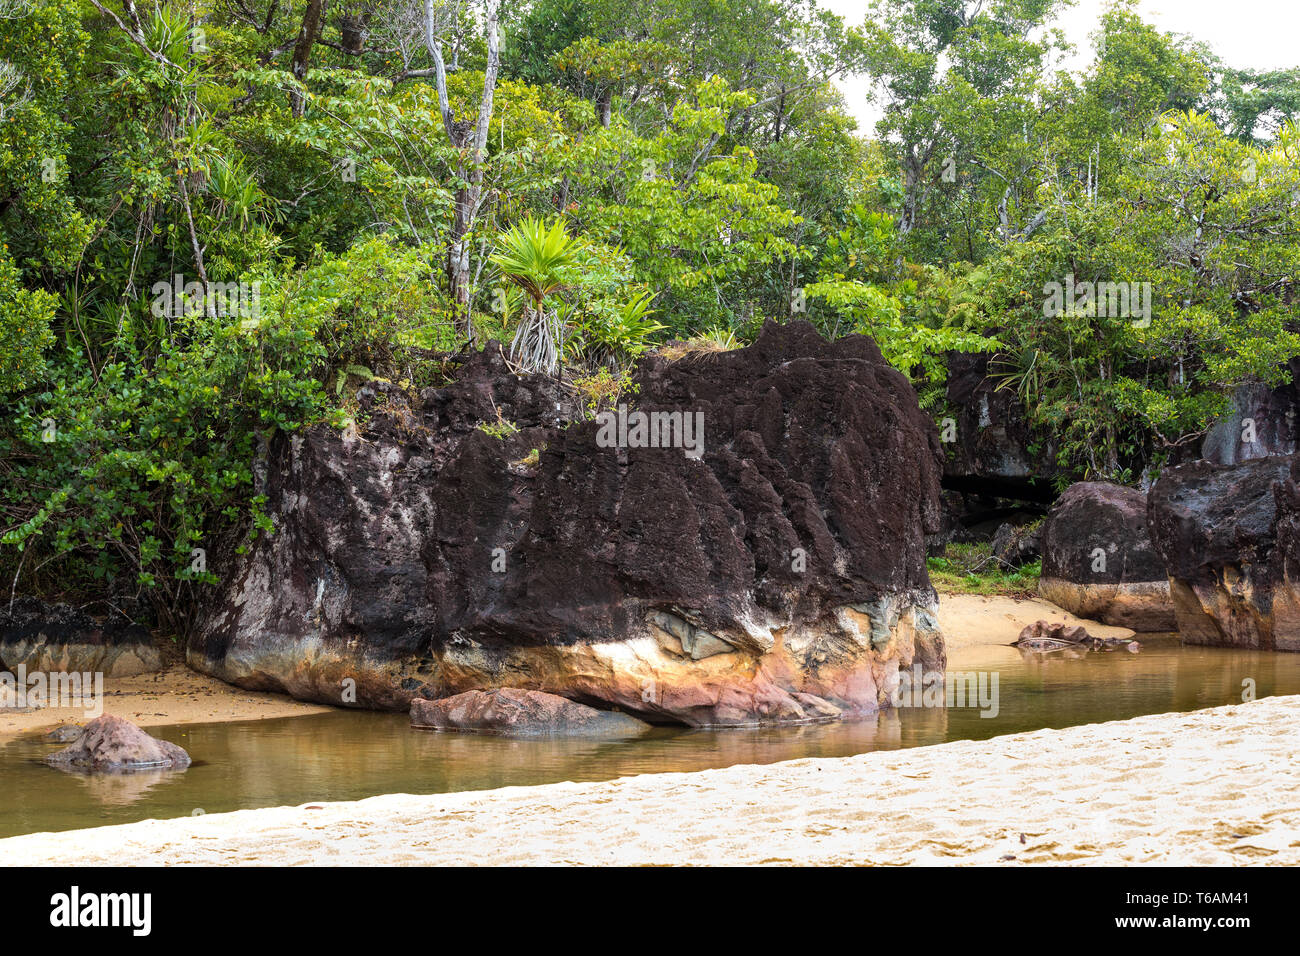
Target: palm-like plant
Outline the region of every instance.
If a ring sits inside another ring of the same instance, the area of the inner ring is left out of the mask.
[[[612,369],[631,364],[643,352],[650,347],[650,336],[667,327],[650,318],[657,311],[650,307],[656,295],[652,292],[642,291],[610,310],[589,319],[584,328],[582,354],[596,364],[608,366]]]
[[[998,381],[997,390],[1013,389],[1024,407],[1029,408],[1038,403],[1042,388],[1041,360],[1043,356],[1038,349],[1027,346],[1023,346],[1008,353],[997,356],[989,362],[988,377]]]
[[[209,193],[216,201],[217,210],[221,216],[228,216],[236,222],[242,230],[247,230],[252,219],[269,219],[270,215],[266,208],[267,198],[252,175],[245,169],[242,160],[231,162],[219,157],[211,168],[208,184]]]
[[[506,279],[523,290],[527,297],[521,321],[511,346],[512,356],[526,368],[553,375],[559,367],[561,331],[557,317],[546,309],[546,300],[563,286],[565,270],[577,263],[575,242],[560,221],[549,227],[540,220],[531,217],[511,227],[499,237],[498,251],[489,258]]]

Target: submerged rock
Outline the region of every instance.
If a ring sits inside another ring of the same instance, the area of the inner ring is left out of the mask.
[[[1252,459],[1229,465],[1197,462],[1164,471],[1150,493],[1149,520],[1153,541],[1167,563],[1178,627],[1184,641],[1195,644],[1300,651],[1300,463],[1300,455]]]
[[[1043,598],[1075,615],[1144,632],[1172,631],[1176,625],[1165,564],[1147,532],[1147,499],[1141,490],[1101,482],[1084,482],[1069,486],[1049,513],[1042,530],[1042,570],[1038,591]]]
[[[438,700],[414,699],[411,703],[411,725],[416,728],[461,731],[508,735],[632,736],[650,729],[650,725],[625,714],[599,710],[553,694],[509,688],[503,688],[491,692],[471,691]]]
[[[364,435],[319,426],[274,440],[268,464],[265,506],[278,527],[244,554],[215,557],[223,584],[187,647],[190,666],[243,687],[287,692],[302,699],[404,710],[413,700],[507,687],[543,691],[635,714],[649,721],[707,725],[816,720],[844,712],[875,711],[899,666],[942,670],[945,655],[925,564],[924,534],[938,530],[939,441],[906,378],[886,364],[872,341],[855,335],[828,344],[807,322],[767,326],[750,348],[671,361],[648,355],[636,371],[633,412],[699,415],[703,450],[597,441],[601,422],[564,420],[581,414],[554,379],[511,373],[495,343],[466,359],[450,385],[421,391],[418,400],[377,381],[361,399],[369,421]]]
[[[126,772],[135,770],[184,769],[190,765],[190,758],[186,751],[172,743],[152,737],[138,727],[122,718],[105,714],[89,722],[72,745],[45,758],[47,763],[57,768],[90,772]]]
[[[1028,650],[1045,651],[1071,647],[1095,650],[1116,650],[1122,648],[1135,653],[1140,650],[1141,644],[1128,638],[1104,638],[1092,635],[1083,626],[1039,620],[1023,628],[1013,646]]]
[[[117,615],[98,620],[68,604],[47,604],[34,598],[22,597],[10,604],[7,600],[0,605],[0,659],[11,669],[24,666],[27,672],[69,673],[101,673],[108,677],[126,677],[160,670],[163,665],[161,654],[148,630]]]

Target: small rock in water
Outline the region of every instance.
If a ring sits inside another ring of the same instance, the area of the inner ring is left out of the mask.
[[[47,763],[59,769],[93,772],[127,772],[139,770],[172,769],[184,769],[190,765],[190,757],[182,748],[169,742],[152,737],[136,726],[123,718],[105,714],[87,724],[83,732],[72,745],[45,758]]]
[[[69,743],[76,740],[81,737],[84,732],[84,727],[74,724],[67,724],[56,728],[46,735],[46,739],[53,742],[62,743]]]
[[[1123,638],[1104,638],[1091,635],[1081,626],[1039,620],[1023,629],[1013,646],[1031,650],[1055,650],[1071,646],[1097,650],[1113,651],[1122,648],[1137,654],[1141,646],[1138,642]]]
[[[1082,644],[1089,639],[1088,631],[1079,625],[1071,626],[1063,623],[1038,620],[1022,629],[1014,646],[1035,650],[1048,650]]]

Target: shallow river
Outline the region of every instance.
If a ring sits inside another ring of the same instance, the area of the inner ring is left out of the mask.
[[[41,758],[59,746],[31,736],[0,746],[0,836],[262,807],[355,799],[395,792],[422,794],[557,782],[602,780],[640,773],[691,770],[810,757],[833,757],[1081,724],[1241,702],[1245,681],[1253,682],[1255,696],[1300,693],[1300,654],[1276,654],[1180,646],[1176,641],[1146,639],[1141,653],[1095,652],[1071,659],[1052,654],[1043,660],[1007,647],[979,647],[953,651],[948,672],[997,672],[997,716],[982,718],[979,706],[906,708],[863,721],[779,729],[707,731],[660,728],[630,740],[526,740],[412,731],[404,715],[348,712],[274,720],[153,728],[149,732],[185,747],[196,762],[187,772],[91,777],[65,773],[43,766]]]

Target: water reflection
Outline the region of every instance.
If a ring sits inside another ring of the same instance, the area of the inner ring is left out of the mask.
[[[178,781],[183,771],[168,769],[151,769],[109,774],[91,774],[71,768],[56,767],[50,768],[76,779],[88,797],[99,804],[109,806],[128,806],[145,797],[155,788],[165,783]]]
[[[642,773],[691,770],[810,757],[832,757],[1081,724],[1241,702],[1244,680],[1253,680],[1256,696],[1300,693],[1300,655],[1179,646],[1176,641],[1147,640],[1140,654],[1096,652],[1075,656],[1025,654],[1011,647],[978,647],[953,651],[948,670],[998,674],[997,717],[982,717],[980,707],[906,708],[857,722],[759,730],[699,731],[659,728],[630,740],[512,739],[412,731],[403,715],[345,712],[280,720],[151,729],[152,733],[185,747],[197,761],[188,771],[92,777],[59,773],[39,761],[59,746],[29,737],[0,748],[0,836],[248,808],[353,799],[391,792],[428,793],[611,778]]]

